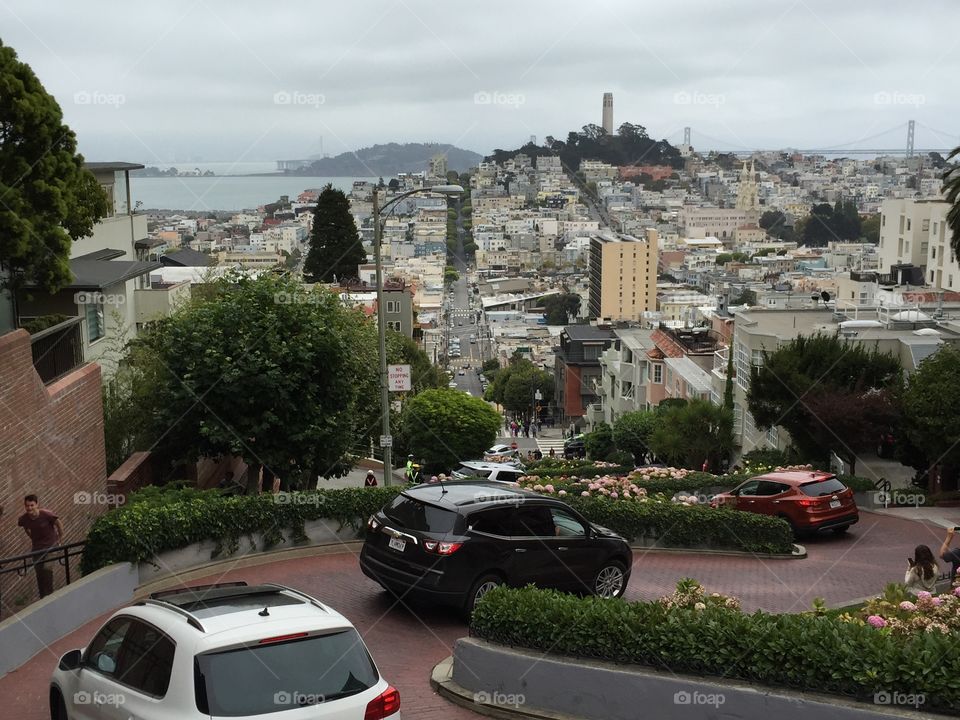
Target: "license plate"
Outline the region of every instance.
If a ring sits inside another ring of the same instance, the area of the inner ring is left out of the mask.
[[[405,548],[406,543],[404,540],[397,538],[391,538],[388,544],[390,548],[402,552],[406,549]]]
[[[841,501],[837,499],[838,500],[831,500],[830,504],[830,508],[832,509],[839,508],[841,505]]]

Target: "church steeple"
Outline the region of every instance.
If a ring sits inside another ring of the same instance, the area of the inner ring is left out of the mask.
[[[749,170],[744,159],[740,175],[737,194],[736,205],[736,209],[747,210],[759,210],[758,190],[756,180],[754,160],[751,160]]]

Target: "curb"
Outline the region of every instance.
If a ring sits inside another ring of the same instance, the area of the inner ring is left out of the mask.
[[[545,710],[531,709],[522,710],[518,708],[508,709],[502,706],[495,706],[474,701],[476,693],[460,686],[452,678],[453,655],[439,662],[431,671],[430,684],[432,689],[445,699],[454,704],[472,711],[477,714],[502,720],[514,720],[521,718],[540,720],[582,720],[577,716],[563,714]]]
[[[793,543],[793,550],[790,554],[760,553],[745,551],[712,549],[696,548],[670,547],[645,546],[630,544],[631,550],[640,551],[644,554],[652,552],[687,554],[696,554],[741,557],[763,559],[790,560],[807,558],[807,552],[805,546]]]

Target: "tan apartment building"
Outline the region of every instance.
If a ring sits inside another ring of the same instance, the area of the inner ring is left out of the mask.
[[[614,321],[639,321],[641,313],[656,310],[658,238],[656,230],[648,229],[644,240],[629,235],[595,234],[590,237],[589,270],[589,315],[593,318]]]

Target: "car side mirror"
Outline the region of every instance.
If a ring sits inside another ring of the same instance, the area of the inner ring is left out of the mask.
[[[59,670],[69,671],[78,669],[81,664],[82,654],[79,649],[75,649],[68,652],[61,657],[59,663]]]
[[[97,655],[96,660],[97,668],[102,672],[108,674],[113,674],[116,670],[116,661],[112,657],[105,653],[101,653]]]

